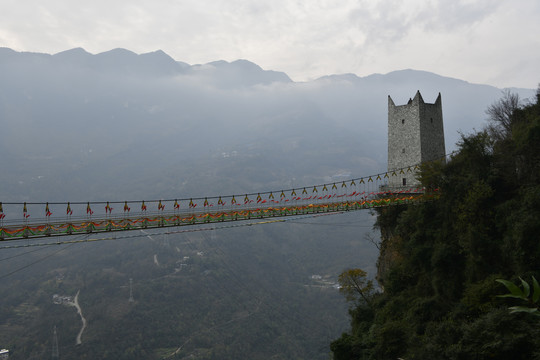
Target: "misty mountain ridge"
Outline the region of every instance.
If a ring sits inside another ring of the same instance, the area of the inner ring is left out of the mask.
[[[307,82],[294,82],[283,72],[265,70],[248,60],[222,61],[191,65],[176,61],[161,50],[139,55],[123,48],[92,55],[79,47],[52,55],[14,51],[0,47],[0,122],[2,129],[0,140],[3,162],[11,170],[0,175],[2,201],[41,200],[113,200],[138,197],[189,197],[271,190],[284,187],[302,186],[331,181],[336,174],[349,173],[356,177],[386,170],[387,104],[389,94],[397,105],[403,104],[420,89],[425,102],[434,102],[439,92],[442,96],[447,152],[453,150],[460,131],[466,133],[482,127],[486,118],[485,109],[501,96],[501,89],[411,69],[359,77],[353,74],[331,75]],[[515,89],[522,98],[534,96],[534,89]]]
[[[212,61],[206,64],[195,64],[191,65],[184,62],[175,60],[162,50],[139,54],[123,48],[117,48],[97,54],[92,54],[80,47],[67,50],[52,55],[43,53],[25,52],[18,52],[8,48],[0,47],[0,63],[5,66],[11,62],[28,62],[54,64],[76,66],[83,68],[91,68],[97,71],[115,71],[121,73],[143,75],[147,74],[158,75],[175,75],[198,74],[206,72],[217,78],[221,76],[235,79],[242,84],[242,77],[251,76],[252,78],[248,85],[267,84],[275,82],[288,83],[292,81],[286,73],[272,70],[264,70],[256,64],[244,59],[240,59],[230,62],[223,60]],[[353,73],[325,75],[313,81],[323,81],[327,80],[340,81],[363,82],[367,84],[380,83],[411,82],[433,82],[435,76],[442,80],[449,80],[470,85],[492,87],[488,85],[471,84],[463,80],[442,76],[431,72],[411,69],[404,69],[390,72],[386,74],[373,74],[361,77]],[[529,89],[513,88],[518,91]]]
[[[244,85],[267,84],[274,82],[291,82],[290,78],[284,73],[264,70],[254,63],[241,59],[229,63],[223,60],[202,64],[191,65],[174,59],[161,50],[148,53],[140,54],[121,48],[114,49],[94,55],[81,48],[75,48],[52,55],[38,53],[16,52],[7,48],[0,48],[0,62],[7,65],[11,62],[33,65],[52,66],[65,66],[95,71],[128,75],[175,76],[181,75],[208,74],[217,80],[226,81],[227,85],[239,86]],[[229,80],[245,78],[249,76],[250,80],[245,83],[240,82],[236,84]]]

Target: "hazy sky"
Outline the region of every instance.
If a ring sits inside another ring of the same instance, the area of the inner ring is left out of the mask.
[[[161,49],[177,60],[193,64],[221,60],[247,59],[266,69],[286,72],[294,81],[304,81],[331,74],[352,73],[362,76],[409,68],[428,71],[477,83],[483,83],[501,87],[519,87],[536,88],[540,80],[540,1],[536,0],[254,0],[46,0],[0,0],[0,45],[19,51],[54,53],[80,46],[93,54],[120,47],[140,53]]]

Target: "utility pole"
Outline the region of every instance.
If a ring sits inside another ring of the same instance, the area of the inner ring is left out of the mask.
[[[167,232],[165,230],[162,234],[163,242],[163,246],[167,248],[170,248],[169,237]]]
[[[59,353],[58,342],[56,326],[54,326],[53,337],[52,354],[51,358],[54,360],[60,359],[59,358]]]
[[[132,278],[128,279],[130,280],[130,293],[129,302],[132,302],[130,303],[134,302],[133,294],[132,289]]]

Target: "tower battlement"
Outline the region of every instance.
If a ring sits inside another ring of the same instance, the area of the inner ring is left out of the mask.
[[[445,157],[445,146],[441,94],[439,93],[435,103],[425,103],[419,91],[404,105],[396,105],[390,96],[388,96],[388,172],[403,168],[407,168],[423,162],[439,159]],[[419,184],[415,172],[410,172],[390,178],[389,187],[411,187]]]

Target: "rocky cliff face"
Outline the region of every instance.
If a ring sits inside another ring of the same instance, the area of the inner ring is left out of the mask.
[[[403,243],[401,236],[399,236],[395,230],[398,217],[402,209],[398,208],[384,208],[377,211],[378,215],[376,225],[379,229],[381,234],[381,242],[379,248],[379,254],[376,266],[377,270],[376,279],[383,291],[385,279],[388,275],[392,267],[399,264],[403,259],[402,251]]]
[[[388,273],[392,265],[399,262],[401,258],[398,250],[401,243],[401,238],[398,236],[382,236],[382,240],[381,245],[379,256],[377,262],[377,272],[376,279],[383,290],[384,290],[384,281],[385,277]]]

